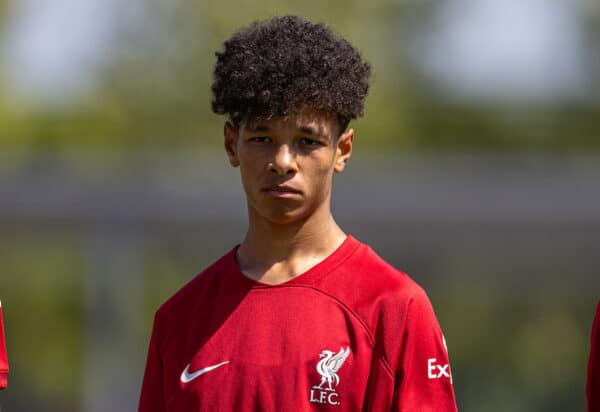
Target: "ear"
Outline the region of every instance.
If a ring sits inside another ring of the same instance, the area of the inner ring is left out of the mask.
[[[240,164],[239,159],[237,153],[237,143],[239,132],[239,128],[233,125],[232,121],[226,121],[224,127],[224,146],[230,163],[232,167],[238,167]]]
[[[342,173],[352,153],[352,149],[354,134],[354,129],[349,129],[341,135],[339,137],[337,140],[336,149],[336,155],[334,167],[334,171],[337,173]]]

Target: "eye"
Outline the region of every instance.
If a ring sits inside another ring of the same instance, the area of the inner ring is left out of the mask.
[[[300,139],[299,142],[301,145],[314,146],[319,146],[323,144],[317,140],[312,139],[304,137]]]
[[[254,136],[249,139],[249,141],[259,143],[269,143],[272,141],[270,137],[264,136]]]

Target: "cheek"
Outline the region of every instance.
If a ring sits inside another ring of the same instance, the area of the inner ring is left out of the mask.
[[[242,174],[242,176],[256,173],[261,170],[262,165],[264,164],[263,157],[260,152],[248,150],[247,148],[241,148],[238,154],[240,166],[240,170]]]
[[[256,185],[257,179],[258,167],[256,161],[251,157],[246,157],[240,152],[239,161],[239,171],[242,185],[246,193],[249,194],[252,192],[252,188]]]
[[[334,171],[334,162],[335,160],[333,156],[327,155],[328,156],[323,156],[317,159],[316,160],[314,169],[316,173],[323,177],[332,175]]]
[[[247,195],[250,196],[255,192],[260,185],[260,180],[258,177],[257,169],[255,165],[241,162],[239,168],[241,179],[242,185]]]
[[[240,165],[245,164],[247,169],[251,169],[255,171],[263,171],[268,163],[271,162],[275,155],[273,147],[267,147],[253,146],[249,144],[242,144],[238,146],[238,154]]]
[[[324,193],[328,192],[330,188],[333,175],[333,162],[321,161],[314,164],[306,170],[307,179],[311,182],[311,187],[313,187],[315,191]]]

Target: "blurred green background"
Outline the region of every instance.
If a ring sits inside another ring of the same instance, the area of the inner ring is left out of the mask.
[[[334,210],[342,226],[426,287],[448,341],[460,411],[584,411],[585,370],[593,312],[600,295],[600,82],[600,3],[594,1],[542,0],[354,1],[224,1],[94,0],[0,0],[0,283],[11,371],[8,390],[0,394],[2,411],[135,411],[153,313],[159,305],[194,275],[242,239],[245,227],[244,201],[236,171],[228,168],[221,147],[222,120],[210,111],[213,54],[235,30],[255,20],[283,14],[296,14],[327,24],[358,47],[375,70],[364,118],[356,121],[356,153],[347,172],[335,179]]]

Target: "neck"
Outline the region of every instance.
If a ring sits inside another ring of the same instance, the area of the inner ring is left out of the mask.
[[[279,224],[268,221],[249,210],[249,228],[245,238],[238,250],[237,257],[240,268],[245,275],[251,278],[262,282],[275,284],[284,282],[303,273],[324,259],[336,250],[347,237],[334,220],[329,208],[325,208],[322,212],[313,213],[308,219],[288,224]]]

